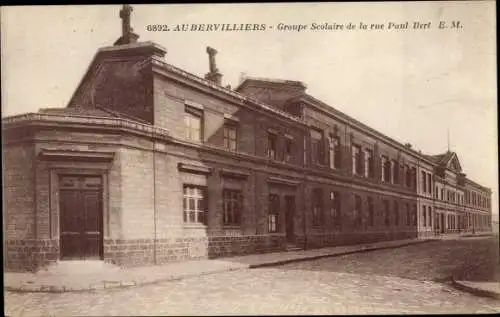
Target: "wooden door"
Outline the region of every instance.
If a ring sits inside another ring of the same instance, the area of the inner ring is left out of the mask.
[[[82,176],[62,176],[60,180],[60,235],[61,259],[98,259],[102,258],[103,217],[102,216],[102,182],[100,177]]]
[[[294,234],[294,225],[295,203],[295,197],[293,196],[285,196],[285,205],[286,211],[285,209],[286,225],[286,234],[287,242],[289,242],[293,243],[295,235]]]

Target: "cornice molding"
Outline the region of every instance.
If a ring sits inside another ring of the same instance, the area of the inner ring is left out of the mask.
[[[179,171],[191,173],[196,174],[200,174],[207,175],[211,173],[212,169],[208,167],[202,165],[183,163],[178,163],[178,169]]]
[[[111,162],[114,158],[115,154],[114,152],[98,151],[84,150],[62,149],[56,149],[42,148],[38,156],[43,160],[48,161],[80,161],[103,162]]]
[[[302,181],[291,180],[279,177],[277,177],[270,176],[267,181],[270,183],[275,184],[288,186],[295,187],[302,183],[300,182]]]
[[[245,179],[249,177],[251,173],[239,171],[231,169],[226,168],[222,168],[220,171],[220,175],[223,177],[230,178]]]

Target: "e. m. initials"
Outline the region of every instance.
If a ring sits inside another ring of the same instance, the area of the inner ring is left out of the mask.
[[[440,21],[438,26],[440,30],[441,29],[454,28],[459,29],[463,27],[463,26],[460,21],[452,21],[450,22]]]

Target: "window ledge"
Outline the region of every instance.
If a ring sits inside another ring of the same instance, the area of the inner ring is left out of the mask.
[[[229,224],[227,225],[223,225],[222,229],[241,229],[241,225],[237,224]]]
[[[183,226],[183,228],[188,229],[207,229],[208,226],[203,224],[191,223],[184,223]]]

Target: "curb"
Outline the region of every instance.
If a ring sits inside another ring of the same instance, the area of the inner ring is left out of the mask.
[[[20,293],[53,293],[76,292],[92,292],[113,289],[124,289],[136,286],[145,286],[163,282],[174,281],[195,277],[219,273],[249,269],[279,266],[291,263],[308,261],[318,259],[372,251],[397,248],[434,241],[439,241],[439,239],[428,239],[424,240],[419,240],[391,246],[371,247],[365,247],[355,250],[347,251],[336,253],[308,256],[285,260],[255,264],[242,265],[218,270],[204,272],[200,272],[178,276],[171,276],[150,281],[139,282],[135,281],[123,281],[119,282],[107,281],[100,283],[91,284],[87,287],[73,287],[46,285],[34,286],[23,285],[19,287],[8,286],[4,286],[5,291]]]
[[[205,272],[201,272],[179,276],[172,276],[150,281],[140,282],[133,281],[113,282],[106,282],[91,284],[87,287],[77,287],[55,286],[50,285],[50,286],[43,285],[39,286],[28,286],[24,285],[19,287],[4,286],[4,290],[15,293],[54,293],[77,292],[92,292],[113,289],[124,289],[136,286],[144,286],[164,282],[173,281],[177,281],[189,278],[226,272],[248,269],[249,265],[246,266],[229,268],[218,270]]]
[[[463,284],[457,281],[452,278],[451,281],[452,286],[461,291],[467,292],[480,297],[485,297],[500,300],[500,293],[499,293],[492,291],[486,290]]]
[[[491,234],[466,234],[461,236],[462,238],[466,238],[483,237],[490,237],[495,235]]]
[[[252,269],[266,267],[280,266],[296,262],[302,262],[330,257],[334,257],[352,254],[380,250],[397,248],[406,246],[411,245],[419,244],[427,242],[435,241],[439,241],[439,239],[427,239],[425,240],[416,241],[412,242],[409,242],[402,244],[392,246],[374,247],[369,247],[363,248],[356,250],[346,251],[337,253],[317,255],[293,259],[283,260],[272,262],[257,264],[253,264],[249,265],[249,268]]]

